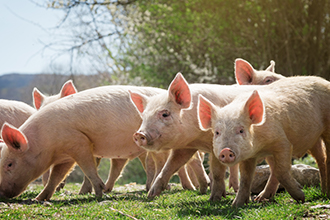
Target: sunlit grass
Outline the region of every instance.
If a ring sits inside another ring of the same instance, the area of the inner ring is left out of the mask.
[[[285,192],[277,193],[273,202],[265,203],[260,203],[250,202],[249,204],[237,209],[230,207],[235,195],[230,189],[228,196],[219,202],[209,202],[210,190],[206,195],[202,195],[197,191],[182,190],[180,184],[172,184],[171,190],[164,191],[162,195],[152,200],[148,199],[143,185],[133,184],[128,184],[124,186],[116,186],[112,193],[105,195],[101,198],[95,198],[93,194],[83,195],[76,195],[81,185],[69,183],[61,192],[56,192],[49,202],[36,202],[31,200],[41,191],[43,187],[37,184],[31,185],[26,192],[17,198],[8,200],[1,200],[0,205],[0,215],[2,219],[101,219],[129,219],[133,218],[142,219],[228,219],[236,218],[251,219],[290,219],[315,218],[326,216],[330,213],[329,209],[311,209],[310,207],[320,204],[328,205],[329,201],[321,192],[320,188],[316,187],[308,188],[304,189],[306,200],[305,204],[299,204],[291,198],[289,194]]]

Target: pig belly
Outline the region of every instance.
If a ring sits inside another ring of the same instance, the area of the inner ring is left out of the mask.
[[[308,150],[312,148],[316,144],[318,139],[310,139],[308,140],[300,141],[300,142],[293,145],[293,148],[292,157],[296,158],[300,158],[306,154]]]
[[[134,143],[130,143],[132,144],[124,145],[120,144],[116,145],[111,144],[98,147],[95,147],[93,153],[94,156],[102,158],[118,158],[133,159],[146,151],[143,148],[139,147]]]

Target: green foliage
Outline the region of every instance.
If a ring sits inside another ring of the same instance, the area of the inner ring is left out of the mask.
[[[328,218],[330,215],[329,209],[319,208],[315,208],[316,205],[329,205],[329,200],[321,192],[321,188],[304,188],[306,200],[305,204],[295,203],[287,192],[276,193],[274,202],[258,203],[250,202],[249,204],[237,209],[230,207],[235,195],[231,190],[226,198],[222,198],[221,202],[212,202],[208,201],[210,194],[209,190],[206,195],[202,195],[197,191],[182,190],[179,185],[173,185],[171,190],[164,191],[162,195],[152,200],[148,199],[143,185],[131,185],[123,187],[115,187],[114,192],[97,199],[92,195],[77,195],[80,185],[74,184],[67,184],[64,192],[57,192],[49,202],[37,202],[30,200],[39,193],[42,188],[40,185],[30,185],[27,191],[17,198],[13,199],[0,201],[0,215],[2,219],[28,219],[33,218],[42,219],[46,218],[53,219],[132,219],[133,217],[139,219],[235,219],[301,219],[306,218],[311,219]]]

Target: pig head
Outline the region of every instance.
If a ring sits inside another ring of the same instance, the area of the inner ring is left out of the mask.
[[[180,146],[182,136],[185,132],[185,127],[186,125],[181,122],[181,114],[176,114],[181,112],[181,110],[189,109],[191,101],[191,96],[188,84],[180,73],[179,73],[169,86],[168,92],[152,98],[143,95],[135,92],[130,92],[132,101],[143,119],[142,123],[138,131],[134,134],[133,138],[137,145],[151,151],[158,151],[162,149],[171,149],[175,146]]]
[[[250,131],[252,124],[257,126],[262,124],[264,120],[264,106],[257,92],[255,91],[244,105],[239,101],[235,107],[231,106],[230,108],[226,107],[221,108],[216,106],[206,98],[199,94],[198,111],[198,118],[201,129],[206,131],[212,129],[214,135],[213,136],[214,153],[219,160],[224,164],[228,166],[232,166],[249,157],[253,153],[253,142],[247,140],[252,140],[253,136]]]
[[[235,60],[235,72],[236,82],[241,85],[265,85],[270,84],[280,79],[285,78],[285,77],[279,74],[275,73],[275,63],[274,61],[270,61],[270,66],[265,69],[267,70],[255,70],[250,63],[243,59],[239,58]]]
[[[5,197],[10,198],[18,196],[23,192],[31,181],[31,172],[37,172],[33,167],[37,167],[36,161],[34,156],[29,156],[29,150],[28,142],[24,134],[23,134],[18,130],[10,125],[6,123],[2,126],[1,134],[4,142],[0,143],[2,149],[1,152],[1,158],[6,158],[0,160],[0,167],[1,165],[0,174],[1,178],[0,193],[0,197]],[[16,169],[19,167],[23,167],[25,169]]]

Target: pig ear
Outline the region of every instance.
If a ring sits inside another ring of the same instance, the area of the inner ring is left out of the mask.
[[[215,107],[214,104],[204,97],[205,96],[199,95],[198,98],[198,107],[197,113],[198,111],[198,117],[200,128],[203,130],[207,130],[211,128],[212,116],[212,112]]]
[[[275,73],[275,61],[271,60],[270,62],[270,66],[268,67],[267,67],[266,71],[269,71]]]
[[[23,152],[27,150],[28,148],[27,141],[25,135],[19,131],[19,130],[12,126],[7,123],[4,123],[4,125],[2,127],[1,133],[3,140],[7,146],[8,146],[9,150],[17,152],[18,151]]]
[[[191,95],[188,83],[187,82],[181,73],[179,72],[173,80],[170,85],[168,90],[170,99],[173,100],[183,108],[187,108],[190,106],[191,100]]]
[[[133,92],[129,90],[130,96],[130,98],[133,103],[137,109],[140,113],[143,113],[144,110],[148,99],[148,97],[138,93],[134,92]]]
[[[250,119],[251,119],[252,124],[258,124],[263,122],[264,114],[264,106],[262,101],[257,91],[255,90],[252,94],[247,101],[245,105],[245,111],[247,111]]]
[[[35,107],[37,110],[40,109],[41,106],[45,98],[45,96],[36,88],[34,88],[32,93],[33,99],[33,103]]]
[[[62,98],[69,95],[77,93],[77,90],[74,85],[72,81],[73,80],[68,80],[62,87],[60,94],[61,99]]]
[[[250,63],[242,59],[239,58],[235,60],[235,74],[236,80],[239,85],[242,85],[251,84],[254,76],[254,69]]]

